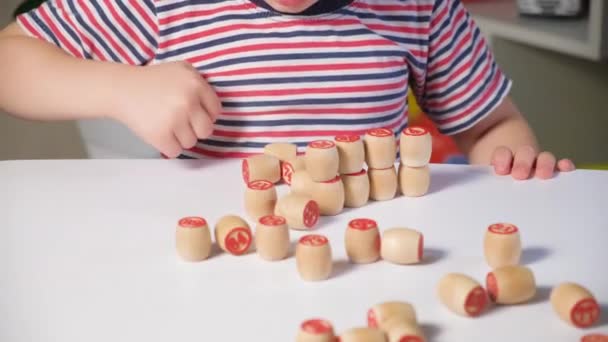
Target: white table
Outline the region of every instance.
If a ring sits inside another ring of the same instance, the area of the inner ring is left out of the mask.
[[[217,253],[206,262],[190,264],[181,261],[175,256],[174,239],[176,220],[187,215],[203,215],[213,224],[227,213],[244,214],[239,161],[170,161],[163,160],[87,161],[25,161],[0,163],[0,341],[14,342],[29,341],[292,341],[301,321],[314,316],[331,320],[338,331],[364,324],[368,307],[384,300],[405,300],[414,304],[426,334],[433,341],[576,341],[586,332],[608,332],[608,189],[608,172],[577,171],[548,181],[517,182],[508,177],[494,176],[488,168],[432,165],[432,190],[427,196],[416,199],[401,198],[377,203],[330,218],[323,218],[316,232],[328,235],[334,252],[335,268],[331,279],[316,284],[300,281],[293,257],[277,263],[264,262],[254,253],[240,257]],[[540,291],[532,304],[493,308],[475,320],[454,315],[438,303],[436,288],[439,278],[448,272],[464,272],[482,281],[489,270],[482,256],[482,238],[487,225],[496,221],[510,221],[520,227],[525,248],[523,260],[535,273]],[[424,231],[427,261],[421,266],[396,266],[383,261],[356,267],[346,262],[342,236],[348,219],[371,216],[384,228],[406,226]],[[552,286],[562,281],[577,281],[591,289],[605,310],[600,324],[583,332],[562,323],[552,311],[547,299]],[[304,233],[292,231],[293,241]]]

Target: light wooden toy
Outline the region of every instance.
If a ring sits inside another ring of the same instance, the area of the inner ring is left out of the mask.
[[[424,333],[420,327],[420,326],[415,323],[410,322],[402,320],[397,318],[389,320],[385,325],[386,326],[384,330],[388,338],[388,342],[425,342],[426,340]]]
[[[396,140],[393,131],[385,128],[376,128],[367,132],[364,138],[365,152],[365,159],[369,168],[378,169],[385,169],[395,165],[396,157],[396,151],[397,153]]]
[[[593,295],[588,289],[578,284],[570,282],[566,282],[560,284],[553,289],[550,296],[550,301],[555,312],[562,320],[578,328],[586,328],[590,327],[596,323],[600,317],[601,311],[600,307]]]
[[[426,195],[430,189],[431,177],[429,166],[418,167],[414,168],[400,164],[398,174],[399,189],[402,194],[407,197],[420,197]]]
[[[432,137],[429,131],[425,128],[417,126],[405,128],[403,131],[400,138],[400,158],[403,165],[416,168],[426,166],[430,162],[432,151]]]
[[[341,334],[339,338],[339,342],[386,342],[387,340],[386,334],[382,331],[378,329],[374,328],[368,328],[358,327],[356,328],[352,328],[348,330]]]
[[[524,266],[504,266],[489,273],[486,277],[486,287],[490,298],[495,302],[499,304],[518,304],[526,302],[533,298],[536,293],[536,282],[533,272],[528,268]]]
[[[344,185],[345,199],[344,207],[358,208],[363,206],[368,203],[370,196],[370,183],[369,178],[365,169],[364,169],[356,173],[342,175],[342,180]]]
[[[250,227],[246,221],[240,217],[235,215],[225,215],[216,223],[215,230],[215,240],[222,250],[233,255],[244,255],[249,249],[253,240]]]
[[[398,185],[397,174],[394,166],[384,169],[368,169],[368,175],[370,182],[370,199],[377,201],[384,201],[392,199],[396,196]]]
[[[322,319],[314,318],[316,319],[310,319],[305,321],[301,324],[300,329],[296,338],[296,342],[336,342],[336,338],[333,326],[328,320]]]
[[[212,243],[209,228],[205,219],[201,217],[186,217],[179,220],[176,230],[176,250],[178,255],[185,261],[194,262],[202,261],[208,258],[211,252]]]
[[[519,264],[522,251],[522,246],[518,227],[512,224],[506,223],[496,223],[489,226],[485,234],[484,241],[484,253],[486,261],[491,268],[498,268],[504,266],[515,265]]]
[[[365,161],[365,148],[362,140],[359,135],[340,135],[335,137],[335,140],[339,156],[339,174],[350,174],[359,172],[363,168]]]
[[[277,201],[277,205],[275,209],[275,215],[282,216],[287,220],[287,223],[290,228],[298,230],[305,230],[312,229],[318,222],[320,214],[318,203],[309,196],[292,193],[284,196]]]
[[[284,161],[290,160],[295,158],[297,154],[297,147],[295,144],[287,143],[269,143],[264,148],[264,154],[272,156],[278,159],[283,162]]]
[[[377,261],[380,256],[380,235],[376,221],[365,218],[361,218],[357,219],[354,219],[349,222],[345,232],[345,245],[346,253],[350,261],[358,264],[371,263]]]
[[[387,301],[375,305],[368,310],[367,315],[367,325],[372,328],[378,328],[384,330],[386,329],[389,322],[393,320],[397,320],[416,325],[418,324],[417,317],[414,307],[410,303],[399,301]]]
[[[310,195],[312,192],[313,184],[314,182],[306,170],[301,170],[292,175],[291,180],[290,189],[292,193],[302,194],[306,195]]]
[[[274,209],[277,201],[277,193],[274,184],[265,180],[257,180],[249,183],[245,191],[245,208],[248,216],[255,221],[260,217],[274,213]]]
[[[440,300],[448,309],[457,314],[469,317],[475,317],[481,314],[486,308],[488,304],[488,296],[486,292],[478,282],[472,278],[466,275],[458,273],[449,273],[440,280],[438,287],[438,293]]]
[[[333,266],[332,253],[329,241],[325,236],[316,234],[311,234],[301,237],[296,247],[296,253],[295,251],[297,269],[302,279],[306,281],[319,281],[327,279],[331,274]]]
[[[286,184],[291,185],[294,174],[300,171],[305,170],[305,162],[303,156],[298,156],[288,160],[286,160],[281,163],[281,167],[282,179]]]
[[[312,180],[316,182],[321,182],[331,180],[337,176],[339,168],[339,156],[338,151],[334,142],[329,140],[317,140],[308,144],[305,155],[305,167]]]
[[[255,239],[257,254],[263,259],[269,261],[275,261],[285,259],[289,253],[290,243],[289,229],[288,228],[286,219],[280,216],[268,215],[260,218],[256,227],[255,234]]]
[[[407,228],[392,228],[384,231],[382,235],[381,250],[381,257],[385,260],[397,264],[413,264],[421,262],[423,260],[424,240],[423,234],[415,230]]]
[[[275,183],[279,182],[281,178],[281,172],[280,161],[276,157],[262,154],[247,158],[242,161],[242,174],[245,184],[248,184],[253,181],[258,180],[266,180]]]
[[[343,211],[345,200],[345,191],[341,176],[337,176],[333,179],[325,182],[312,182],[312,185],[310,194],[313,200],[315,200],[319,206],[320,214],[324,216],[335,216]]]

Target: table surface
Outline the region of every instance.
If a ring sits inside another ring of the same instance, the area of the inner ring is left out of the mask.
[[[202,263],[184,263],[175,254],[175,228],[178,218],[193,215],[205,216],[212,225],[225,214],[244,214],[242,181],[239,161],[125,160],[90,160],[82,161],[24,161],[0,162],[0,341],[293,341],[301,320],[319,316],[331,321],[338,332],[366,324],[366,311],[371,305],[388,300],[408,301],[414,305],[429,341],[577,341],[585,333],[598,332],[608,333],[608,215],[608,172],[582,171],[560,175],[549,181],[520,181],[493,175],[488,167],[432,165],[432,184],[429,194],[420,198],[399,197],[391,201],[371,203],[361,209],[347,210],[335,217],[323,217],[315,232],[327,235],[333,249],[334,269],[330,280],[312,283],[299,280],[293,255],[280,262],[264,262],[254,253],[238,257],[216,252]],[[489,270],[483,259],[482,238],[488,224],[500,221],[511,222],[520,226],[524,248],[522,262],[534,271],[538,286],[537,297],[526,305],[492,307],[477,319],[456,316],[440,304],[435,290],[440,278],[448,272],[462,272],[482,281]],[[425,263],[418,265],[399,266],[383,261],[365,265],[348,264],[342,238],[348,220],[367,216],[378,221],[381,229],[402,226],[418,229],[425,234]],[[562,281],[574,281],[585,285],[595,294],[604,311],[599,324],[583,331],[566,325],[553,313],[548,299],[551,288]],[[306,232],[291,231],[292,242]],[[288,191],[284,185],[278,187],[280,195]]]

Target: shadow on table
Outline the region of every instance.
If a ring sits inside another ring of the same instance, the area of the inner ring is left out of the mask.
[[[435,263],[445,258],[448,254],[448,252],[444,250],[436,248],[424,248],[424,253],[422,262],[418,264],[421,265],[427,265]]]
[[[539,246],[534,246],[530,247],[526,247],[522,250],[521,263],[527,265],[533,264],[542,260],[548,257],[552,252],[551,250],[545,247]]]
[[[550,295],[552,290],[552,286],[539,285],[541,286],[537,286],[536,294],[535,294],[534,298],[527,303],[523,303],[526,304],[532,304],[549,303],[550,299]]]
[[[439,334],[441,329],[438,325],[427,323],[421,323],[420,326],[425,336],[427,341],[434,341]]]
[[[339,260],[335,261],[333,266],[332,275],[333,276],[337,277],[342,276],[354,270],[354,269],[356,265],[352,263],[347,260]]]
[[[225,163],[227,161],[225,159],[215,158],[206,158],[202,159],[177,159],[173,160],[178,163],[182,168],[192,170],[196,170],[200,169],[213,167],[222,163]],[[240,168],[240,163],[239,166]]]
[[[539,304],[543,303],[548,305],[550,301],[550,295],[552,290],[552,286],[546,286],[540,285],[542,286],[537,286],[536,294],[532,299],[524,303],[509,305],[505,305],[493,303],[488,306],[488,310],[482,315],[490,315],[496,312],[506,309],[518,306],[523,306],[535,304]]]
[[[598,323],[593,327],[604,327],[608,326],[608,303],[600,303],[600,317]]]
[[[431,172],[431,180],[428,194],[431,194],[435,192],[442,191],[451,186],[462,185],[470,182],[489,173],[490,172],[484,169],[472,168],[467,168],[466,171],[459,171],[447,169],[436,169]]]

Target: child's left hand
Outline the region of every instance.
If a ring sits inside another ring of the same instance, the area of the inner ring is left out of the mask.
[[[521,180],[529,179],[532,176],[541,179],[548,179],[553,177],[555,171],[564,172],[575,171],[575,164],[570,159],[562,159],[558,161],[552,153],[548,152],[537,153],[532,146],[522,146],[514,152],[510,149],[506,147],[499,147],[494,151],[491,164],[498,175],[507,175],[511,174],[514,179]]]

